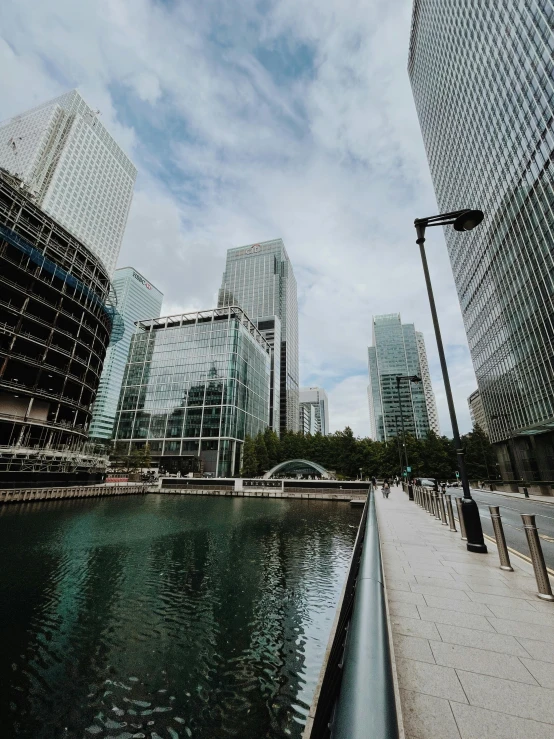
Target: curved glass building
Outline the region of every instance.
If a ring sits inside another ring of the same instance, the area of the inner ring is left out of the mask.
[[[98,387],[104,359],[116,316],[108,273],[99,258],[43,211],[31,200],[19,181],[0,170],[0,485],[54,484],[94,480],[101,460],[90,454],[86,444],[92,409]]]
[[[505,479],[545,482],[554,480],[554,220],[554,5],[552,0],[520,0],[509,2],[414,0],[408,69],[440,213],[466,208],[479,208],[486,214],[483,224],[472,232],[460,234],[449,228],[444,231],[491,441],[498,443],[500,468]]]

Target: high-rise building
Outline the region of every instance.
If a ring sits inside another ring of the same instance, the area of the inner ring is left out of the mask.
[[[77,91],[73,90],[0,124],[0,166],[20,178],[37,204],[88,247],[99,257],[111,276],[116,264],[131,202],[137,170],[99,120],[99,112],[91,109]]]
[[[434,432],[438,427],[438,422],[435,428],[431,425],[430,416],[436,411],[430,378],[424,380],[423,375],[422,359],[428,374],[428,367],[423,336],[419,340],[413,324],[402,324],[400,314],[389,314],[372,317],[373,345],[368,348],[370,421],[373,439],[384,441],[401,434],[403,422],[405,432],[419,438],[424,438],[432,428]],[[421,378],[421,382],[413,383],[405,378],[397,385],[397,377],[416,376]]]
[[[483,223],[473,231],[461,234],[447,227],[445,235],[481,398],[489,421],[490,440],[497,443],[501,472],[506,479],[554,480],[554,270],[553,266],[554,220],[554,97],[552,52],[554,48],[554,8],[552,0],[488,3],[480,0],[446,3],[435,0],[414,0],[408,69],[440,213],[476,207],[486,214]]]
[[[440,434],[440,427],[435,395],[433,391],[424,337],[422,332],[416,331],[416,337],[420,366],[422,380],[430,429],[439,436]]]
[[[113,428],[126,364],[131,340],[136,328],[135,322],[149,318],[157,318],[160,314],[163,297],[162,293],[132,267],[123,267],[114,272],[113,285],[117,301],[117,310],[123,325],[117,337],[117,341],[108,347],[89,431],[91,438],[102,440],[112,439]]]
[[[323,436],[329,434],[329,423],[328,398],[324,389],[316,387],[300,388],[299,395],[299,424],[300,430],[305,434],[312,434],[321,433]]]
[[[87,439],[91,413],[116,313],[108,274],[98,257],[38,207],[21,187],[21,182],[0,170],[0,487],[39,485],[62,485],[67,483],[101,481],[102,460],[93,454]]]
[[[479,390],[475,390],[468,398],[468,404],[473,427],[478,426],[487,435],[489,435],[488,423]]]
[[[272,348],[241,308],[226,307],[205,311],[141,321],[132,339],[117,413],[115,434],[117,448],[127,454],[148,444],[153,462],[167,472],[206,471],[222,476],[239,475],[242,445],[246,435],[255,436],[269,426],[269,405],[271,358]]]
[[[275,360],[275,372],[280,378],[278,399],[275,394],[272,404],[271,427],[278,432],[288,430],[297,431],[299,427],[299,376],[297,288],[292,266],[282,240],[278,239],[228,250],[225,270],[219,295],[218,306],[239,305],[256,324],[274,348]]]

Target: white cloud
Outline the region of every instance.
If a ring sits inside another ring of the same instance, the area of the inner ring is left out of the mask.
[[[254,0],[238,4],[193,2],[168,4],[146,0],[87,0],[82,2],[29,0],[0,9],[0,57],[9,73],[1,76],[0,93],[5,118],[74,86],[101,112],[103,121],[137,164],[140,172],[120,262],[138,267],[167,296],[163,308],[169,312],[214,306],[227,247],[282,236],[292,259],[299,286],[301,383],[320,383],[329,391],[332,428],[350,424],[358,434],[368,434],[366,347],[371,338],[371,314],[399,312],[425,334],[443,431],[449,429],[423,276],[413,228],[413,217],[435,213],[436,206],[406,71],[411,1],[407,0],[275,0],[266,5],[263,15]],[[469,428],[466,395],[476,386],[443,237],[438,229],[429,232],[428,254],[462,431]]]

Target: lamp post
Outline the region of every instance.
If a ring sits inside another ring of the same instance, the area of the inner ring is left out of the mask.
[[[408,465],[407,449],[405,441],[405,430],[403,413],[400,392],[400,385],[403,380],[406,380],[410,382],[417,383],[421,382],[421,378],[417,375],[407,375],[405,376],[396,376],[396,380],[397,396],[400,412],[402,432],[402,444],[404,448],[404,453],[406,470],[407,482],[409,482],[408,477]]]
[[[399,458],[399,465],[400,479],[403,480],[403,464],[402,459],[401,442],[399,430],[399,425],[398,416],[395,416],[395,422],[397,441],[398,450]]]
[[[462,512],[467,534],[467,549],[473,552],[486,553],[487,549],[484,540],[478,507],[471,494],[452,394],[442,340],[434,298],[425,251],[425,232],[427,227],[453,225],[456,231],[463,232],[471,230],[480,224],[484,217],[482,211],[465,209],[420,219],[415,219],[414,223],[417,235],[416,242],[419,246],[435,333],[452,429],[454,442],[463,490],[462,507]]]

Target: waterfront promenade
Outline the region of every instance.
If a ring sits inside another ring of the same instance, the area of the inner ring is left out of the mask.
[[[551,739],[554,735],[554,604],[538,600],[531,565],[512,556],[513,573],[500,571],[496,547],[488,541],[489,554],[470,554],[460,536],[412,502],[400,488],[394,488],[386,501],[377,490],[376,499],[394,651],[394,659],[405,739]]]

